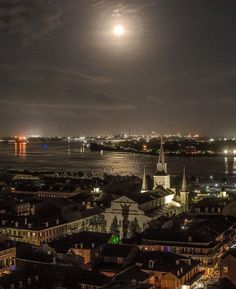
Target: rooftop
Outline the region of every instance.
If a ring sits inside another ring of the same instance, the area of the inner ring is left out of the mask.
[[[97,247],[107,243],[111,237],[111,234],[105,233],[92,232],[84,231],[85,232],[80,232],[51,242],[49,244],[50,247],[54,248],[57,252],[62,252],[60,251],[66,252],[71,248],[75,247],[78,244],[79,248],[88,249],[97,248]]]
[[[226,218],[221,216],[218,217],[212,218],[205,217],[193,218],[189,220],[185,223],[175,218],[173,223],[168,226],[158,225],[157,227],[146,230],[143,235],[143,244],[147,241],[159,243],[167,243],[169,242],[179,244],[183,243],[186,244],[197,244],[206,246],[210,244],[215,245],[217,244],[216,238],[223,233],[230,229],[234,224]]]
[[[194,204],[193,205],[194,208],[201,208],[217,206],[224,207],[228,202],[229,204],[229,199],[227,198],[209,197],[206,197]]]
[[[153,261],[153,266],[152,270],[157,271],[169,273],[169,272],[175,275],[176,276],[181,277],[188,273],[193,268],[197,266],[199,262],[173,253],[168,252],[150,251],[139,251],[139,252],[136,259],[136,264],[140,264],[142,269],[145,270],[151,270],[150,266],[149,261]]]
[[[102,255],[104,256],[121,257],[128,257],[128,256],[133,248],[135,248],[131,245],[121,244],[107,244],[104,249]]]
[[[109,283],[110,279],[102,274],[91,271],[71,267],[54,265],[52,264],[29,264],[24,270],[13,272],[12,274],[5,276],[1,278],[1,284],[2,288],[6,289],[10,288],[10,284],[17,284],[16,288],[18,288],[19,281],[23,281],[25,285],[28,278],[31,277],[32,283],[33,286],[25,287],[28,288],[54,288],[55,282],[62,285],[62,287],[66,286],[66,288],[77,288],[77,284],[82,284],[96,286],[104,286]],[[37,275],[38,281],[35,280]]]
[[[232,256],[232,257],[236,258],[236,248],[231,248],[233,249],[230,249],[226,252],[222,258],[223,259],[228,256]]]

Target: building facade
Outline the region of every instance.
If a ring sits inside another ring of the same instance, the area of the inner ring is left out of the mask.
[[[3,243],[4,244],[0,244],[0,278],[1,276],[1,275],[10,273],[10,271],[12,271],[16,269],[16,248],[12,246],[7,246],[7,245]]]

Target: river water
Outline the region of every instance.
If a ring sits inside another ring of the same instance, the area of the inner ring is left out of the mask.
[[[142,175],[144,164],[148,173],[152,175],[155,171],[157,157],[148,155],[128,153],[118,152],[98,152],[91,151],[85,148],[78,142],[52,142],[44,143],[40,142],[38,143],[17,144],[11,143],[0,143],[0,170],[9,169],[25,169],[37,171],[41,170],[48,171],[81,171],[85,173],[92,173],[93,175],[112,174],[129,175],[133,174],[138,176]],[[191,158],[175,157],[167,157],[169,173],[176,175],[182,173],[184,164],[189,175],[200,176],[206,176],[210,175],[228,178],[236,178],[236,158],[212,157],[208,157],[204,158],[200,157]]]

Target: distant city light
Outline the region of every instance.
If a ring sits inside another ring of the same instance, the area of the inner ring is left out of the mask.
[[[34,134],[36,135],[27,135],[27,138],[41,138],[41,135],[40,135]]]

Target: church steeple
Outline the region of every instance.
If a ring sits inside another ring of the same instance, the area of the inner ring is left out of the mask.
[[[165,155],[163,145],[162,138],[161,136],[160,150],[158,158],[157,167],[157,172],[160,173],[167,173],[167,164],[165,160]]]
[[[189,209],[189,193],[188,191],[186,178],[185,165],[183,171],[183,175],[182,184],[180,190],[180,203],[182,204],[183,208],[184,211],[188,211]]]
[[[187,184],[186,177],[185,167],[184,165],[183,174],[182,183],[181,188],[181,192],[188,192]]]
[[[153,184],[153,189],[155,189],[159,186],[161,186],[165,189],[169,189],[170,187],[170,176],[167,172],[167,164],[165,159],[165,155],[163,145],[162,139],[161,137],[160,149],[157,165],[157,170],[153,178],[154,183]]]
[[[146,174],[146,169],[144,165],[144,169],[142,181],[142,187],[141,192],[143,193],[149,190],[148,189]]]

